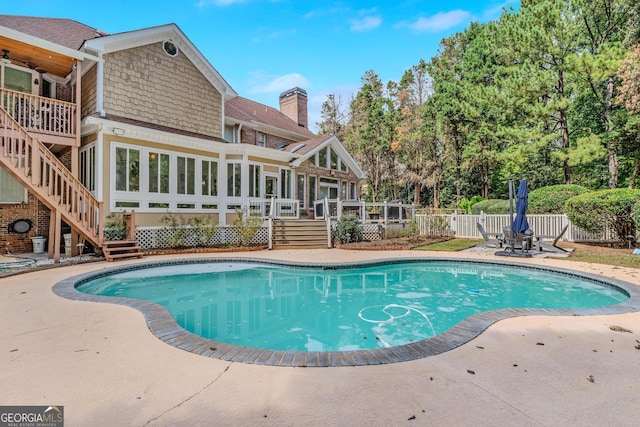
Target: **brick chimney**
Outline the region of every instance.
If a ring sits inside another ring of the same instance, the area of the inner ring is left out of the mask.
[[[297,123],[300,127],[308,128],[308,118],[307,103],[308,105],[307,92],[299,87],[295,87],[280,94],[279,101],[280,111]]]

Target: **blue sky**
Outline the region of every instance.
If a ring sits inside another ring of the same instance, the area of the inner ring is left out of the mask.
[[[309,94],[309,124],[313,131],[319,118],[320,107],[329,93],[339,94],[345,106],[361,85],[361,78],[367,70],[374,70],[384,82],[399,80],[404,72],[422,59],[428,60],[436,54],[440,40],[465,28],[472,21],[486,22],[499,17],[503,7],[518,6],[519,0],[456,0],[445,2],[411,0],[377,1],[235,0],[188,0],[184,1],[140,0],[97,2],[59,0],[4,1],[0,13],[13,15],[42,16],[73,19],[111,34],[170,23],[175,23],[240,95],[277,108],[279,93],[295,86],[303,87]]]

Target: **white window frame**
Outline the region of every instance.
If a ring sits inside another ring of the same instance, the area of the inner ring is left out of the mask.
[[[1,167],[0,168],[0,204],[7,204],[11,205],[27,203],[28,197],[27,189],[23,186],[17,180]]]
[[[96,154],[97,152],[96,143],[92,143],[79,148],[79,159],[80,163],[79,168],[79,178],[81,182],[91,193],[95,195],[96,185]]]
[[[248,197],[253,198],[257,198],[264,197],[263,189],[261,184],[262,182],[262,172],[263,168],[262,164],[254,163],[249,163],[249,186]]]
[[[152,147],[141,146],[115,141],[110,144],[111,160],[110,165],[110,211],[120,211],[134,208],[138,212],[169,212],[218,213],[220,206],[220,196],[202,195],[202,186],[199,181],[202,176],[202,161],[218,162],[217,181],[220,186],[220,160],[217,158],[159,149]],[[118,148],[132,149],[140,151],[140,171],[145,171],[141,174],[139,185],[140,191],[121,191],[115,189],[115,153]],[[150,152],[169,155],[169,193],[154,193],[149,191],[148,157]],[[177,167],[178,157],[195,159],[194,182],[194,194],[178,194],[178,181]]]
[[[228,161],[226,165],[227,172],[227,176],[226,189],[227,197],[236,199],[240,199],[242,196],[242,187],[243,183],[242,176],[242,161],[238,160]],[[240,181],[237,186],[235,181],[238,173],[240,177]],[[236,194],[236,188],[239,194]],[[230,173],[230,168],[232,168]],[[231,189],[233,191],[228,191]]]
[[[301,210],[302,209],[306,208],[306,197],[307,191],[306,187],[307,181],[307,176],[304,174],[296,174],[296,197],[299,201]],[[302,176],[302,187],[300,184],[300,179]]]
[[[256,145],[260,147],[266,147],[267,145],[267,134],[257,131],[256,141]]]

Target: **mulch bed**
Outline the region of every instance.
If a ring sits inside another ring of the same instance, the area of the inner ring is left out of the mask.
[[[206,247],[171,248],[163,249],[147,249],[143,250],[145,256],[148,255],[159,255],[182,254],[193,254],[214,253],[237,252],[248,252],[268,249],[268,245],[253,245],[244,247],[232,246]]]
[[[410,250],[417,247],[449,240],[451,239],[447,237],[436,237],[419,236],[409,238],[407,237],[368,241],[344,244],[336,243],[335,248],[354,250],[377,250],[381,251],[388,250]]]

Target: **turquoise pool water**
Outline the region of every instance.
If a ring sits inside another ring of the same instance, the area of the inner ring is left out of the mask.
[[[534,269],[516,268],[486,264],[443,262],[411,262],[335,269],[276,266],[250,262],[213,262],[138,269],[114,274],[92,280],[77,287],[79,291],[89,294],[130,298],[150,301],[165,307],[184,329],[203,337],[235,345],[274,350],[307,351],[342,351],[372,349],[401,345],[430,338],[446,331],[468,317],[481,312],[510,308],[584,308],[610,306],[626,301],[629,297],[617,289],[577,276]]]

